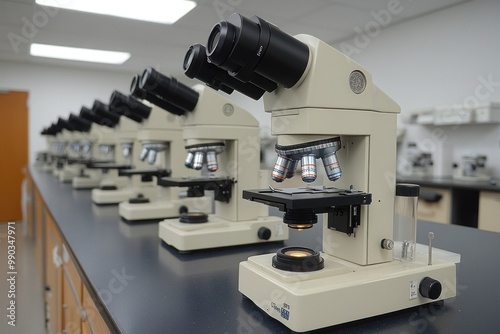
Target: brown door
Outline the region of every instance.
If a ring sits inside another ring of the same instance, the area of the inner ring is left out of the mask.
[[[27,106],[28,92],[12,91],[0,91],[0,222],[14,221],[18,221],[22,220],[21,200],[21,193],[22,181],[24,177],[24,170],[28,162],[28,110]]]

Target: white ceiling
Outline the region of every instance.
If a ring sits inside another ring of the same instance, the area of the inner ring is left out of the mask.
[[[40,7],[35,5],[33,0],[0,0],[0,61],[10,61],[71,67],[117,71],[127,73],[138,73],[148,66],[153,66],[161,71],[178,77],[183,76],[182,63],[186,50],[191,44],[198,43],[205,44],[212,26],[232,13],[237,12],[247,16],[257,15],[273,23],[289,34],[307,33],[315,36],[331,44],[354,35],[356,26],[363,30],[368,22],[376,20],[370,11],[387,10],[388,5],[395,0],[195,0],[199,5],[173,25],[164,25],[61,10],[50,16]],[[132,56],[124,65],[106,65],[31,57],[28,53],[29,42],[34,42],[60,45],[131,52]],[[463,0],[400,0],[401,13],[391,16],[390,24],[394,24],[467,1]],[[9,40],[9,35],[25,38],[19,45],[17,52]],[[27,21],[37,24],[36,31],[29,30]]]

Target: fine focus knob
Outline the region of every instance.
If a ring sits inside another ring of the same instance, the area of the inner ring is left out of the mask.
[[[426,277],[421,280],[419,287],[419,291],[422,296],[426,298],[428,298],[434,300],[440,297],[442,290],[442,286],[440,282],[436,280],[429,277]]]
[[[260,227],[258,231],[258,235],[259,239],[264,240],[269,240],[271,236],[271,231],[270,229],[265,227]]]

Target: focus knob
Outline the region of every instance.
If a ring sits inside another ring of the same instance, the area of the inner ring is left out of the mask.
[[[419,291],[422,296],[426,298],[428,298],[434,300],[440,297],[442,290],[442,286],[440,282],[436,280],[429,277],[424,277],[421,281],[419,285]]]
[[[259,239],[264,240],[269,240],[271,236],[271,231],[270,229],[265,227],[260,227],[258,231],[258,235]]]

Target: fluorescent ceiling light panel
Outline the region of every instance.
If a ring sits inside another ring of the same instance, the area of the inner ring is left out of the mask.
[[[130,53],[122,52],[99,50],[78,48],[41,44],[33,43],[30,47],[30,54],[33,56],[53,58],[100,63],[117,64],[122,64],[130,58]]]
[[[192,10],[196,5],[195,1],[177,0],[36,0],[37,5],[47,6],[70,10],[81,11],[91,13],[114,16],[144,21],[166,24],[172,24]]]

